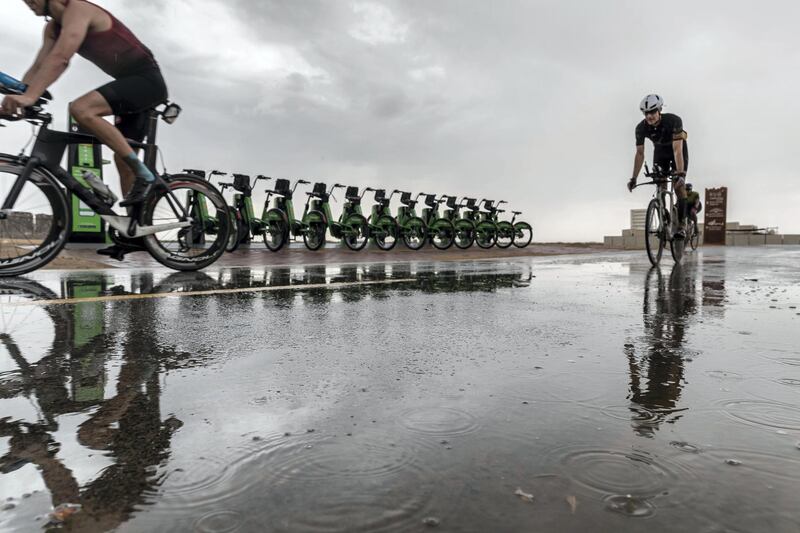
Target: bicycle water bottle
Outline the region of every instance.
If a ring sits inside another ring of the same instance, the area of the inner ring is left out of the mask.
[[[109,206],[111,206],[117,202],[118,198],[102,180],[90,171],[82,171],[82,177],[100,199]]]
[[[27,85],[16,79],[0,71],[0,86],[2,86],[13,91],[23,94],[27,90]]]

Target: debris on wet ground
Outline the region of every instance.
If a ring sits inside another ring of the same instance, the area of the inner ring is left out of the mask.
[[[437,527],[440,525],[440,521],[438,518],[434,517],[427,517],[422,520],[423,524],[427,526],[432,528]]]
[[[726,462],[725,463],[731,466],[739,466],[743,463],[742,462],[736,459],[728,459],[724,461]]]
[[[82,504],[63,503],[58,506],[48,514],[47,518],[49,519],[48,525],[58,526],[62,524],[73,515],[79,512],[82,508]]]
[[[0,510],[4,511],[8,511],[13,510],[16,506],[17,505],[12,502],[8,502],[4,504]]]
[[[653,504],[646,499],[633,496],[629,494],[627,495],[615,495],[607,497],[605,501],[607,510],[634,518],[643,518],[651,516],[655,513],[655,508]]]
[[[534,495],[529,493],[524,492],[521,488],[517,488],[514,494],[516,496],[521,500],[528,503],[533,503],[534,499]]]
[[[567,497],[566,495],[566,501],[568,504],[570,508],[571,514],[575,514],[578,506],[578,502],[576,496],[572,495],[568,495]]]

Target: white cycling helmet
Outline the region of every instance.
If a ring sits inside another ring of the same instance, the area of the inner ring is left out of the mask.
[[[663,99],[659,95],[655,94],[650,94],[643,99],[640,104],[640,110],[644,113],[655,111],[661,111],[664,104]]]

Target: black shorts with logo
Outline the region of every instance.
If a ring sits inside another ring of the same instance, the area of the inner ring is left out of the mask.
[[[116,118],[115,124],[125,137],[134,141],[141,142],[146,134],[148,111],[157,106],[167,101],[168,97],[167,87],[159,68],[150,68],[115,80],[97,89],[109,104]]]

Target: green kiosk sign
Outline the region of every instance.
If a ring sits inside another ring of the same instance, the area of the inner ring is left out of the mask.
[[[106,241],[105,223],[93,210],[74,195],[71,195],[71,206],[73,220],[71,242],[96,243],[101,243]],[[81,175],[88,170],[102,180],[102,153],[100,144],[80,144],[78,145],[70,145],[68,151],[68,167],[72,176],[84,186],[90,188]],[[70,130],[74,132],[82,132],[80,126],[70,116]]]

